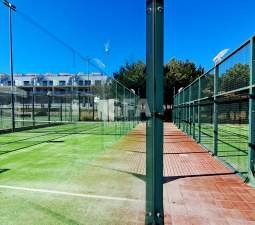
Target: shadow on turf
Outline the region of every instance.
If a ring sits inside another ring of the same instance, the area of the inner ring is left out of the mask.
[[[56,212],[52,210],[48,207],[43,206],[35,203],[31,201],[28,201],[30,204],[32,206],[39,211],[40,211],[46,214],[51,217],[55,218],[58,221],[64,224],[80,225],[84,225],[72,219],[68,218],[64,215]],[[27,199],[26,200],[27,202]]]
[[[89,166],[90,166],[102,169],[110,170],[116,172],[128,174],[134,176],[139,179],[145,182],[146,181],[146,177],[145,175],[131,172],[119,169],[112,168],[104,166],[97,165],[93,164],[89,164]]]
[[[5,172],[9,171],[9,169],[0,169],[0,174]]]

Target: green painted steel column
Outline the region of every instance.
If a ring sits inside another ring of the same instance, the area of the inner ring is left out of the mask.
[[[51,118],[51,114],[50,116],[51,112],[51,97],[52,96],[48,95],[48,122],[50,122]]]
[[[181,126],[181,105],[180,96],[181,96],[179,92],[178,97],[178,127],[180,130]]]
[[[255,171],[255,123],[255,87],[253,86],[255,83],[255,38],[254,36],[251,40],[251,56],[250,83],[250,87],[249,112],[249,158],[248,167],[249,165],[248,171],[249,181],[255,185],[255,177],[254,179]]]
[[[201,78],[200,76],[198,81],[199,83],[198,98],[198,143],[201,143],[201,108],[200,104],[201,94]]]
[[[219,70],[219,66],[217,65],[215,66],[214,75],[214,89],[213,106],[213,134],[214,132],[213,139],[213,154],[217,156],[218,154],[218,108],[217,99],[216,95],[218,94],[218,88]]]
[[[79,91],[78,96],[78,121],[81,121],[81,96]],[[90,106],[89,105],[89,107],[90,107]]]
[[[35,126],[35,98],[34,94],[35,96],[34,91],[30,92],[32,93],[32,116],[33,126]]]
[[[192,115],[192,119],[193,123],[192,124],[192,136],[195,141],[196,137],[196,128],[195,130],[196,126],[196,125],[195,121],[196,123],[195,118],[195,102],[193,102]]]
[[[191,85],[189,88],[189,135],[192,136],[192,124],[193,126],[192,114],[193,110],[192,112],[192,105],[191,101],[192,97],[191,98],[192,90]]]
[[[60,96],[60,121],[64,120],[63,119],[63,103],[62,96]]]
[[[189,132],[189,105],[186,101],[185,106],[186,104],[186,119],[185,117],[186,124],[185,131],[187,135]]]
[[[184,101],[185,103],[184,96],[184,91],[182,91],[182,121],[181,119],[182,123],[182,131],[186,130],[185,129],[185,106]]]
[[[164,37],[163,39],[164,9],[164,0],[146,0],[147,26],[147,50],[146,59],[147,63],[146,80],[147,98],[149,109],[152,115],[147,119],[146,134],[146,217],[145,221],[146,225],[164,225],[163,195],[163,123],[162,119],[163,111],[163,63],[163,45]]]

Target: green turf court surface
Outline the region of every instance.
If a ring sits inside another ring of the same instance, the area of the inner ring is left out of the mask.
[[[132,129],[133,124],[127,123],[94,123],[69,124],[14,133],[0,135],[0,225],[59,225],[63,224],[78,225],[109,225],[142,224],[143,220],[144,198],[144,182],[133,173],[132,162],[132,142],[136,144],[137,138],[126,134]]]

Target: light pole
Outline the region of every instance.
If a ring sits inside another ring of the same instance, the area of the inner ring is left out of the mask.
[[[16,11],[16,6],[6,0],[3,0],[3,4],[9,8],[9,30],[10,48],[10,64],[11,82],[11,99],[12,117],[12,129],[14,132],[15,128],[15,117],[14,100],[14,85],[13,68],[13,41],[12,24],[12,12],[15,11]]]

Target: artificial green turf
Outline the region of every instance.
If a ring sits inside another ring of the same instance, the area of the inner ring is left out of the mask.
[[[125,169],[127,162],[122,159],[125,154],[122,150],[126,145],[128,148],[130,143],[126,143],[123,134],[127,133],[132,127],[130,123],[82,123],[80,124],[69,124],[55,127],[51,127],[10,134],[5,134],[0,136],[0,170],[6,171],[0,174],[0,185],[7,185],[21,187],[52,190],[68,192],[136,199],[142,199],[144,190],[137,187],[143,187],[143,181],[124,171],[118,170],[120,164]],[[44,193],[38,193],[5,189],[0,189],[0,200],[1,204],[0,213],[0,225],[44,225],[77,224],[92,225],[137,224],[137,219],[135,216],[141,207],[140,203],[97,199],[89,199],[70,196],[66,196]],[[114,147],[119,142],[120,146]],[[119,165],[112,169],[113,165]]]

